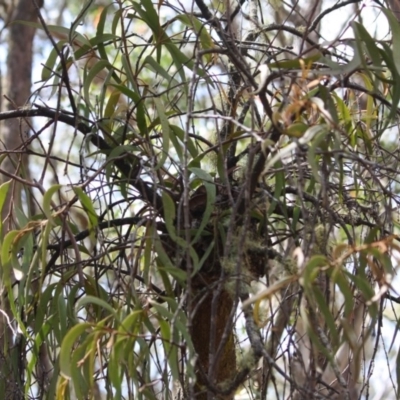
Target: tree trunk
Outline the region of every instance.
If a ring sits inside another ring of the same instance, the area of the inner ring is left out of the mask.
[[[236,357],[234,339],[232,329],[228,330],[228,337],[225,342],[224,335],[227,325],[231,324],[230,317],[233,305],[233,300],[231,295],[224,290],[218,296],[214,319],[212,314],[214,293],[209,291],[198,307],[196,312],[193,317],[192,330],[192,337],[193,343],[199,358],[198,360],[199,368],[197,375],[196,392],[196,399],[201,400],[207,400],[209,391],[207,389],[207,385],[211,384],[220,388],[224,386],[229,386],[236,373]],[[229,400],[233,399],[233,394],[225,396],[212,396],[213,399],[220,399]],[[214,373],[211,377],[208,374],[211,360],[215,365]],[[210,347],[211,335],[215,335],[215,348],[211,350]],[[220,345],[224,339],[223,347],[220,356],[214,357]]]
[[[31,92],[32,81],[31,77],[32,73],[33,43],[35,32],[34,28],[18,23],[13,23],[8,26],[8,48],[7,69],[4,92],[8,99],[2,99],[2,110],[12,110],[28,103]],[[26,356],[24,341],[16,339],[9,321],[13,320],[6,289],[0,280],[0,305],[2,313],[0,315],[0,389],[3,399],[24,399],[23,386]],[[29,121],[9,119],[1,127],[0,135],[1,143],[1,150],[7,154],[0,166],[0,184],[10,180],[10,175],[19,175],[29,179],[27,154],[24,154],[25,144],[29,131]],[[21,185],[14,179],[2,211],[3,229],[2,236],[13,227],[14,208],[21,205]],[[8,14],[4,20],[9,21],[21,20],[33,22],[37,22],[37,11],[33,0],[20,0],[6,5]],[[37,0],[37,5],[41,6],[41,0]]]

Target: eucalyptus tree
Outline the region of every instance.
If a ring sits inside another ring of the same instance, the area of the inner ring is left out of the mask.
[[[17,182],[35,208],[15,202],[6,214],[0,249],[3,293],[14,321],[9,327],[20,352],[9,359],[20,363],[22,396],[48,398],[222,399],[245,398],[356,398],[380,395],[373,383],[374,365],[394,371],[397,292],[393,289],[398,262],[398,176],[397,126],[400,79],[398,55],[400,32],[396,14],[383,4],[345,1],[331,5],[318,1],[310,4],[261,4],[255,1],[174,3],[144,0],[98,4],[88,1],[68,25],[49,25],[36,7],[39,23],[20,22],[21,26],[39,28],[50,51],[41,68],[42,86],[34,92],[29,105],[1,113],[1,120],[30,122],[31,136],[18,135],[22,142],[6,150],[30,156],[32,177],[17,168],[12,174],[2,171],[9,179],[0,188],[0,204],[4,209]],[[384,398],[395,397],[397,387],[388,379]],[[375,33],[366,21],[376,17],[379,25]],[[388,340],[382,328],[391,327],[394,335]]]

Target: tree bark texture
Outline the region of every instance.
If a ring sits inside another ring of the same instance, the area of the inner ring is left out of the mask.
[[[1,98],[2,110],[11,110],[26,105],[31,94],[32,76],[33,43],[35,32],[35,28],[18,23],[11,23],[7,26],[8,38],[7,70],[3,84],[3,92],[8,98]],[[9,321],[14,321],[10,308],[7,293],[2,277],[0,283],[0,391],[3,399],[24,399],[23,384],[26,358],[24,341],[15,337]],[[30,128],[29,120],[20,120],[10,119],[3,124],[0,129],[0,147],[3,158],[1,164],[0,184],[7,181],[11,178],[4,173],[22,175],[29,180],[28,159],[24,152],[25,144]],[[1,16],[6,23],[18,20],[37,22],[37,6],[41,6],[42,1],[38,0],[35,5],[34,0],[14,0],[16,1],[1,2],[2,10],[7,12]],[[12,228],[15,207],[21,205],[21,185],[13,181],[8,194],[7,200],[2,211],[3,229],[3,235]]]
[[[196,399],[201,400],[208,400],[207,386],[212,385],[217,385],[221,388],[221,384],[229,386],[236,373],[236,358],[234,338],[232,329],[228,329],[228,338],[224,341],[224,335],[227,325],[229,326],[232,322],[230,317],[233,305],[232,295],[222,290],[217,299],[216,315],[212,315],[214,292],[210,291],[205,295],[193,316],[192,329],[192,338],[194,346],[198,355],[198,367],[196,389]],[[230,400],[234,398],[234,393],[226,396],[213,396],[213,398],[218,399]],[[215,364],[214,372],[213,376],[209,376],[210,361]],[[211,335],[215,336],[215,349],[210,349]],[[219,356],[215,357],[219,347],[222,343],[222,350]]]

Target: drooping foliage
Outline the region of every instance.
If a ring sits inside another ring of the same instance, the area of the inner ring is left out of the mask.
[[[39,23],[17,22],[38,28],[44,38],[47,57],[42,64],[40,85],[32,95],[29,106],[0,114],[0,119],[31,118],[31,133],[20,147],[9,153],[29,154],[32,177],[28,179],[22,170],[0,187],[0,206],[4,205],[15,182],[23,183],[22,198],[34,207],[16,204],[1,224],[1,277],[15,322],[15,339],[26,351],[21,384],[27,399],[38,393],[44,398],[218,399],[249,398],[366,398],[379,393],[374,383],[374,365],[387,369],[388,380],[383,398],[395,398],[397,365],[390,352],[397,351],[396,276],[399,255],[397,210],[399,206],[397,126],[400,80],[400,26],[394,13],[383,5],[357,9],[343,1],[330,8],[320,1],[314,6],[261,5],[255,1],[234,3],[158,2],[139,0],[99,6],[88,0],[69,25],[49,25],[40,14]],[[334,23],[338,10],[342,16],[334,40],[326,40],[324,26]],[[39,379],[44,347],[48,353],[46,380]],[[375,33],[364,21],[369,12],[379,19]]]

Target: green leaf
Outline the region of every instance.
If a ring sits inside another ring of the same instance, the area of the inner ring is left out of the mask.
[[[195,144],[192,139],[192,138],[188,137],[187,140],[187,149],[192,157],[194,158],[198,156],[198,151]],[[185,132],[178,126],[174,125],[170,125],[170,128],[172,132],[174,132],[181,142],[182,143],[186,142],[185,141]],[[179,148],[183,146],[177,143],[179,142],[174,143],[175,147]],[[200,167],[200,163],[199,163],[195,165],[191,163],[191,166],[196,167]]]
[[[332,342],[335,351],[337,350],[340,344],[340,341],[338,331],[336,327],[335,321],[333,316],[326,301],[325,300],[324,295],[319,288],[315,284],[308,292],[309,295],[312,294],[312,296],[315,300],[318,307],[318,311],[322,316],[324,321],[327,325]]]
[[[149,55],[145,58],[144,62],[144,66],[148,65],[152,68],[148,68],[152,71],[155,72],[167,80],[170,84],[174,85],[178,85],[180,83],[175,79],[158,63],[157,63],[155,59]]]
[[[392,42],[393,60],[397,70],[397,73],[400,74],[400,26],[399,22],[395,16],[394,16],[393,12],[388,9],[383,7],[381,11],[385,14],[390,26],[392,33]]]
[[[321,54],[317,53],[310,57],[300,59],[288,60],[284,60],[272,63],[269,63],[268,66],[271,69],[302,69],[305,64],[307,66],[321,59]]]
[[[127,79],[128,77],[128,82],[131,84],[134,89],[136,93],[139,93],[138,85],[137,84],[136,79],[133,73],[130,61],[126,56],[124,53],[121,57],[121,61],[123,68],[123,70],[126,74]],[[129,86],[127,85],[121,85],[124,86]],[[121,92],[123,92],[122,89]]]
[[[303,145],[307,145],[312,142],[318,133],[327,129],[325,125],[314,125],[307,129],[304,135],[295,142],[291,142],[286,146],[281,149],[274,155],[268,159],[265,165],[264,169],[264,173],[279,160],[283,160],[284,159],[291,154],[298,145],[299,144]],[[265,145],[266,142],[262,143]],[[323,101],[319,99],[321,102]]]
[[[143,310],[136,310],[131,313],[123,320],[117,330],[121,333],[129,333],[130,336],[138,331],[140,326],[141,320],[143,316]],[[122,340],[118,338],[117,338],[117,340]]]
[[[204,50],[210,50],[214,48],[214,44],[211,36],[209,32],[204,23],[197,18],[192,14],[186,13],[188,14],[181,14],[176,17],[187,26],[193,29],[194,32],[196,33],[200,40],[201,46]],[[213,54],[209,53],[204,55],[208,62],[212,62]]]
[[[185,72],[183,67],[186,66],[192,71],[194,67],[193,61],[190,59],[168,38],[168,41],[163,45],[169,52],[174,62],[178,72],[181,77],[182,82],[186,82]],[[188,96],[188,85],[184,83],[183,87],[186,97]],[[202,74],[200,69],[197,71],[199,75],[203,75]]]
[[[304,269],[302,278],[300,280],[301,285],[305,287],[310,287],[317,277],[320,271],[320,267],[324,267],[328,265],[329,265],[329,263],[326,257],[322,255],[315,255],[311,257],[311,258]]]
[[[15,240],[21,232],[17,230],[13,230],[9,232],[8,232],[4,238],[3,243],[1,247],[1,263],[3,266],[7,264],[11,261],[13,253],[16,254],[17,250],[14,248],[16,248],[16,244]]]
[[[201,258],[197,265],[194,266],[192,276],[195,276],[201,269],[205,262],[208,258],[214,248],[215,244],[215,242],[216,241],[212,240],[204,253],[203,253]]]
[[[89,389],[88,383],[82,373],[83,368],[82,364],[82,360],[86,360],[86,346],[78,346],[72,353],[70,363],[72,367],[71,370],[71,380],[75,391],[76,399],[82,399],[86,398],[86,394]]]
[[[129,98],[134,101],[137,109],[136,117],[137,121],[137,124],[141,134],[145,137],[148,133],[145,110],[142,97],[136,92],[132,91],[124,85],[114,84],[109,85],[117,88],[120,92],[124,94]]]
[[[93,100],[93,96],[91,88],[93,80],[99,75],[102,70],[107,68],[108,67],[110,68],[109,62],[106,60],[100,60],[95,63],[95,64],[91,66],[89,71],[87,75],[84,80],[84,97],[87,103],[93,107],[92,100]]]
[[[353,294],[349,284],[341,269],[337,268],[332,271],[330,275],[333,283],[337,284],[340,290],[344,297],[344,317],[347,318],[350,316],[353,310],[353,303],[354,305]]]
[[[337,108],[335,103],[331,92],[326,86],[322,85],[318,85],[319,96],[323,101],[323,103],[329,113],[332,117],[333,121],[336,125],[340,124],[339,116],[338,118]]]
[[[65,300],[64,300],[63,296],[58,296],[58,303],[57,301],[58,309],[57,318],[59,322],[60,329],[60,333],[61,337],[64,337],[67,332],[67,316]]]
[[[359,68],[362,64],[363,59],[359,48],[357,44],[354,40],[349,40],[348,43],[350,47],[352,47],[354,52],[352,60],[346,64],[342,64],[337,62],[335,62],[327,57],[321,57],[321,61],[327,64],[331,69],[321,69],[321,73],[325,75],[345,75],[349,73],[353,72]]]
[[[93,205],[92,201],[88,195],[79,187],[75,186],[73,189],[78,198],[82,205],[88,217],[89,221],[89,226],[90,236],[93,241],[95,238],[96,233],[96,229],[98,225],[98,217],[94,208]]]
[[[97,297],[88,295],[83,297],[76,303],[75,310],[79,312],[80,309],[88,304],[97,305],[104,309],[105,310],[109,311],[111,315],[112,315],[116,318],[117,322],[119,319],[118,315],[112,305],[101,299]]]
[[[50,53],[46,61],[43,66],[42,71],[41,78],[44,82],[51,78],[55,71],[55,64],[58,58],[59,51],[63,48],[62,47],[68,42],[65,40],[60,40],[56,45],[57,49],[53,48]]]
[[[157,54],[157,62],[160,63],[161,61],[161,57],[162,45],[164,44],[166,35],[164,30],[160,25],[158,15],[154,8],[153,4],[147,0],[141,0],[140,4],[132,1],[132,6],[141,18],[150,28],[153,32],[153,38],[156,44],[155,46]]]
[[[115,115],[118,104],[121,96],[121,92],[113,87],[110,94],[109,93],[107,104],[104,110],[104,118],[111,120],[106,122],[105,123],[107,132],[112,131],[112,120]],[[108,82],[111,77],[110,72],[106,79],[104,87],[105,88]],[[101,96],[102,100],[106,100],[105,89]],[[101,101],[100,109],[103,110],[103,104]],[[105,138],[107,142],[107,137],[105,137]]]
[[[397,388],[400,388],[400,349],[399,349],[397,354],[396,361],[396,370],[397,386],[396,395],[396,399],[400,399],[400,390]]]
[[[216,198],[216,187],[211,176],[203,170],[199,168],[192,167],[188,169],[193,173],[199,178],[201,179],[203,184],[206,189],[207,196],[206,205],[204,212],[202,216],[202,220],[199,227],[197,229],[195,237],[192,240],[192,245],[197,242],[204,229],[208,223],[215,206]]]
[[[111,8],[112,11],[112,4],[108,4],[110,5],[105,6],[102,11],[98,20],[96,34],[95,38],[91,39],[91,44],[94,46],[97,44],[98,51],[100,55],[101,59],[108,61],[108,57],[105,46],[105,42],[109,40],[117,40],[118,36],[111,34],[104,34],[105,25],[107,20],[107,15]],[[92,40],[96,40],[97,43],[93,42]],[[116,81],[119,83],[121,82]]]
[[[10,180],[11,181],[4,182],[4,183],[0,185],[0,215],[2,214],[4,205],[6,201],[8,192],[12,181]],[[0,218],[0,233],[2,233],[2,224],[3,226],[2,218]],[[3,237],[2,234],[1,237]]]
[[[316,135],[316,136],[311,143],[311,144],[307,153],[307,159],[311,167],[314,179],[318,182],[320,182],[320,176],[319,174],[320,170],[318,160],[319,162],[319,156],[316,155],[316,153],[319,148],[320,144],[325,142],[328,132],[325,130],[321,129]]]
[[[158,266],[158,270],[160,273],[165,273],[170,276],[177,280],[180,284],[186,281],[187,275],[186,271],[185,271],[173,265],[171,266]],[[194,264],[195,269],[197,266],[197,264]]]
[[[157,237],[155,241],[154,240],[154,245],[157,255],[158,259],[157,262],[158,268],[169,268],[171,269],[176,268],[165,251],[161,243],[161,240]],[[172,296],[173,294],[173,287],[168,276],[163,272],[165,271],[161,270],[161,276],[163,280],[163,283],[165,287],[165,290],[168,296]]]
[[[389,108],[390,113],[388,117],[383,119],[382,124],[380,131],[384,132],[390,123],[397,118],[397,107],[399,103],[400,99],[400,76],[398,72],[398,65],[391,47],[387,43],[382,43],[383,49],[381,53],[384,59],[392,74],[392,82],[389,83],[391,91],[392,99],[392,104]]]
[[[174,223],[176,218],[176,206],[174,202],[170,196],[166,191],[162,191],[162,200],[163,204],[165,225],[172,240],[184,249],[189,251],[195,269],[198,264],[198,256],[191,244],[186,242],[183,238],[177,235]],[[175,271],[176,267],[175,268],[167,256],[169,261],[163,266],[166,267],[169,265],[173,266],[170,272],[174,271],[176,273],[175,277],[178,278],[182,276],[184,271],[178,269]],[[157,247],[158,240],[156,241],[157,253],[163,257],[165,262],[166,255],[163,250],[160,254],[159,252],[162,249]]]
[[[70,35],[70,29],[61,26],[55,25],[46,25],[46,29],[51,33],[55,33],[59,37],[65,37],[66,40]],[[85,37],[85,36],[77,32],[76,31],[72,40],[82,46],[86,46],[90,48],[91,46],[89,41]],[[39,23],[22,20],[16,20],[11,23],[14,24],[19,24],[29,26],[34,28],[44,30],[43,26]]]
[[[53,220],[52,219],[48,219],[50,220],[44,225],[44,230],[42,226],[42,233],[40,243],[39,243],[41,247],[41,260],[42,266],[45,266],[47,262],[46,262],[48,255],[47,247],[49,243],[49,239],[52,228],[52,224],[49,222]],[[41,278],[44,279],[45,273],[46,272],[45,268],[42,268],[41,273]]]
[[[368,281],[368,278],[364,276],[360,276],[349,273],[346,271],[343,272],[348,276],[349,280],[353,281],[358,290],[363,294],[365,300],[368,301],[373,297],[374,297],[375,293],[373,289]],[[373,302],[373,303],[369,305],[368,310],[372,319],[375,319],[378,315],[378,308],[377,303]]]
[[[370,58],[372,62],[375,67],[382,67],[382,61],[379,49],[376,44],[377,43],[376,39],[372,38],[366,28],[361,24],[355,21],[350,23],[355,35],[359,42],[364,42]],[[364,67],[367,67],[366,62]]]
[[[158,116],[160,120],[162,131],[161,129],[162,141],[162,148],[161,156],[156,166],[155,167],[155,171],[163,166],[164,166],[166,160],[169,154],[169,146],[170,138],[169,124],[168,119],[165,113],[165,109],[162,102],[160,98],[154,97],[153,99],[157,110]]]
[[[44,289],[42,293],[40,290],[38,293],[39,299],[37,308],[35,316],[34,332],[39,332],[40,328],[44,323],[47,312],[50,311],[50,305],[54,297],[54,292],[56,287],[59,283],[53,283]]]
[[[151,0],[140,0],[140,5],[144,7],[144,9],[135,7],[139,5],[136,3],[132,3],[138,12],[151,29],[156,36],[157,40],[163,38],[163,31],[160,26],[159,17],[158,13],[157,13]]]
[[[308,335],[309,335],[311,343],[316,346],[317,346],[318,350],[321,351],[324,356],[331,362],[333,361],[333,357],[334,355],[330,353],[329,349],[321,343],[319,336],[316,334],[315,329],[310,323],[310,319],[308,317],[308,311],[302,304],[300,307],[300,314],[302,318],[303,323],[305,326]]]
[[[275,180],[275,188],[274,197],[268,209],[268,215],[271,215],[274,211],[280,197],[283,193],[282,192],[284,188],[286,180],[283,166],[282,161],[278,160],[275,165],[275,168],[279,171],[274,174]]]
[[[160,318],[159,317],[160,331],[161,337],[169,367],[171,368],[171,372],[174,379],[179,379],[180,374],[179,372],[178,349],[176,345],[172,343],[173,339],[171,333],[171,327],[173,330],[173,325],[171,325],[166,321]]]
[[[108,373],[108,377],[111,383],[118,392],[120,392],[123,379],[123,373],[121,369],[121,360],[123,352],[127,346],[123,346],[126,341],[126,337],[124,339],[115,344],[110,357],[109,365],[107,369]],[[117,394],[116,398],[121,398],[120,395]],[[135,345],[134,341],[132,344]]]
[[[43,211],[46,216],[49,220],[49,221],[53,219],[52,214],[52,207],[53,209],[52,202],[52,196],[56,193],[62,188],[62,184],[56,184],[49,188],[45,193],[43,197]]]
[[[174,241],[176,237],[176,235],[174,223],[176,216],[176,209],[175,204],[170,195],[165,191],[163,191],[162,194],[162,198],[164,214],[164,218],[167,229]]]
[[[77,339],[86,331],[93,326],[89,323],[80,323],[71,328],[65,336],[62,342],[60,350],[60,359],[59,357],[60,369],[61,375],[67,379],[71,379],[72,376],[71,371],[77,369],[77,365],[71,365],[71,355],[75,346]]]

